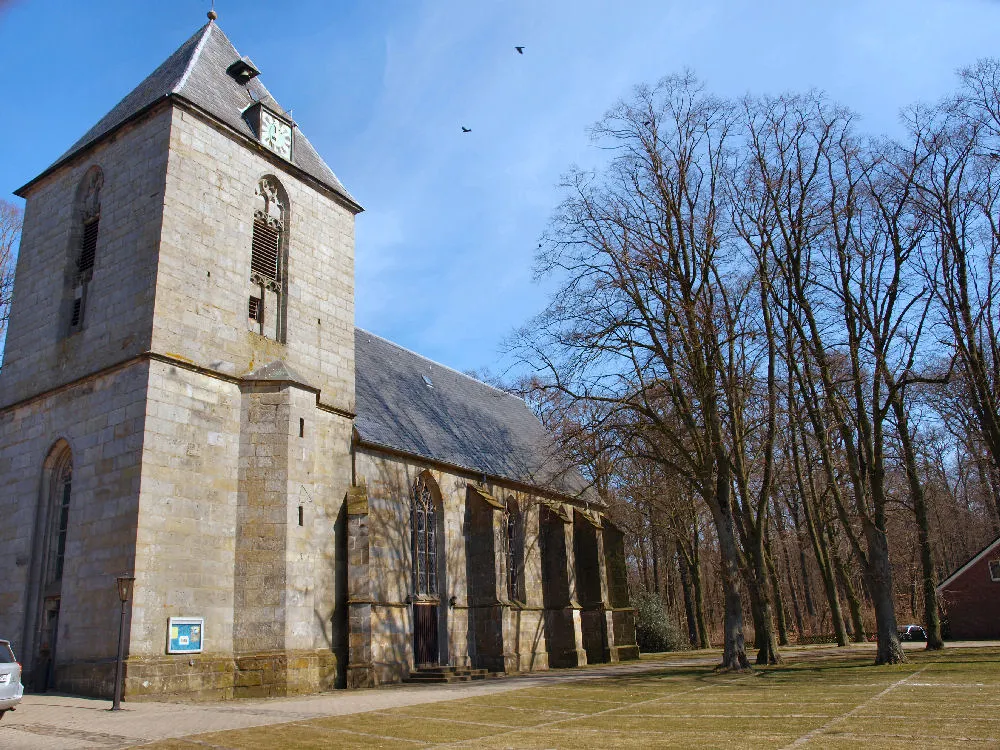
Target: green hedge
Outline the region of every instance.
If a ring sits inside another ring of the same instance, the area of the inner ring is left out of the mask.
[[[687,640],[667,612],[663,601],[655,594],[644,592],[637,596],[634,602],[636,613],[636,641],[641,651],[647,653],[682,650],[689,648]]]

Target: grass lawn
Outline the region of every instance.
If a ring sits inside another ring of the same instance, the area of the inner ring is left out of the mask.
[[[1000,648],[963,648],[934,653],[908,650],[909,664],[873,668],[871,652],[848,654],[832,649],[808,654],[787,651],[785,665],[758,669],[747,675],[717,674],[705,667],[669,667],[643,674],[567,682],[465,699],[196,736],[142,746],[162,750],[190,750],[277,747],[283,750],[322,748],[404,748],[408,747],[541,748],[777,748],[807,746],[827,748],[903,748],[1000,747]]]

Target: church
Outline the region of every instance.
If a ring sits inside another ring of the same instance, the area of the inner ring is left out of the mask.
[[[27,201],[0,390],[0,636],[11,640],[30,688],[109,697],[113,689],[121,607],[125,606],[125,697],[230,698],[291,695],[421,678],[504,674],[638,658],[622,534],[607,518],[603,501],[565,459],[523,401],[354,326],[354,221],[362,209],[265,86],[251,59],[241,56],[209,13],[209,21],[41,174],[16,192]],[[135,576],[130,600],[120,606],[115,576]]]

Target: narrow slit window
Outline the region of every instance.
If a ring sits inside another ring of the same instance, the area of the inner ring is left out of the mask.
[[[303,439],[304,435],[305,422],[304,418],[300,418],[299,421],[299,437]]]
[[[304,509],[302,505],[298,505],[298,526],[304,526]]]
[[[251,295],[249,298],[249,310],[248,308],[249,319],[260,322],[261,318],[261,311],[260,298]]]

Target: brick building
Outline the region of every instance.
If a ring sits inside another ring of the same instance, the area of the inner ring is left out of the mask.
[[[937,593],[948,627],[949,639],[1000,639],[1000,539],[999,537],[937,586]]]
[[[0,374],[0,567],[0,635],[12,640],[31,686],[98,695],[111,694],[119,608],[113,578],[124,571],[137,578],[128,613],[126,696],[177,694],[209,698],[297,693],[398,681],[419,665],[436,664],[509,672],[635,657],[634,622],[627,597],[623,538],[602,513],[603,505],[572,467],[562,466],[546,434],[522,401],[354,327],[354,219],[362,209],[212,19],[46,170],[17,192],[27,202],[4,365]]]

